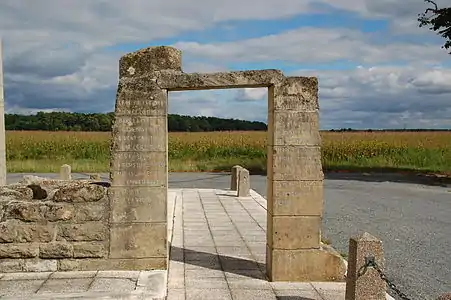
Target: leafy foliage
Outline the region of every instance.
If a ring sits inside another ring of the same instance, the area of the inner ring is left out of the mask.
[[[435,2],[431,0],[426,0],[424,1],[434,6],[426,9],[423,13],[419,15],[418,21],[420,22],[420,27],[429,26],[429,29],[436,32],[446,40],[442,48],[448,49],[451,48],[451,7],[445,8],[439,8]]]
[[[114,113],[95,113],[87,114],[79,113],[57,112],[46,113],[44,112],[39,112],[35,115],[28,115],[6,114],[5,119],[6,130],[33,130],[50,131],[85,131],[106,132],[111,131],[112,123],[114,119]],[[247,121],[232,119],[225,119],[213,117],[199,117],[185,116],[170,114],[168,117],[168,130],[174,132],[198,132],[221,131],[263,131],[268,128],[264,122]]]

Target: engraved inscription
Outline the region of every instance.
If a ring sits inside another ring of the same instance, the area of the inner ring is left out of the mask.
[[[164,117],[150,117],[122,116],[116,118],[113,130],[113,151],[166,151],[167,137],[166,131],[167,129],[167,119]]]
[[[165,116],[167,111],[167,90],[156,90],[152,92],[146,92],[123,89],[119,94],[116,103],[116,115],[129,115],[152,116]]]

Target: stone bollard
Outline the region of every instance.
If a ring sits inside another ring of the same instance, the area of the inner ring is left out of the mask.
[[[250,196],[250,175],[248,170],[244,168],[241,168],[238,173],[238,181],[237,196],[240,197],[246,197]]]
[[[435,300],[451,300],[451,293],[446,293],[441,295]]]
[[[60,171],[60,179],[63,180],[71,180],[71,166],[66,164],[65,164],[61,166]]]
[[[348,265],[346,283],[346,287],[345,300],[386,300],[386,283],[382,281],[377,271],[372,267],[368,267],[365,273],[362,267],[365,265],[367,257],[373,257],[375,261],[381,270],[384,271],[385,261],[384,261],[382,241],[366,232],[359,236],[350,238],[349,244]],[[359,277],[358,273],[363,273]]]
[[[239,176],[238,175],[241,168],[242,170],[242,167],[238,165],[236,165],[232,167],[231,174],[231,183],[230,190],[233,191],[237,191],[238,187],[238,180]]]

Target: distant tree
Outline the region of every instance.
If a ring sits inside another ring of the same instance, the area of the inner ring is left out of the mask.
[[[418,15],[419,27],[429,26],[429,29],[435,32],[446,40],[442,48],[448,49],[451,48],[451,7],[443,8],[439,8],[435,2],[431,0],[425,0],[425,2],[433,5],[433,8],[429,7],[422,13]],[[451,52],[448,53],[451,54]]]

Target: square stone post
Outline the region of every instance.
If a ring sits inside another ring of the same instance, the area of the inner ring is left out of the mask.
[[[231,172],[231,185],[230,190],[233,191],[237,191],[238,187],[238,176],[239,172],[242,167],[238,165],[236,165],[232,167]]]
[[[327,281],[342,280],[345,272],[345,266],[339,254],[324,247],[320,242],[321,225],[323,206],[323,181],[318,114],[318,83],[316,78],[308,77],[287,77],[280,83],[269,88],[268,146],[267,205],[268,209],[267,220],[267,272],[271,281]]]
[[[359,277],[358,274],[361,267],[365,265],[367,257],[373,257],[381,270],[384,271],[385,262],[383,252],[382,241],[366,232],[361,235],[350,239],[349,242],[348,269],[346,281],[346,300],[386,300],[386,284],[380,277],[377,271],[373,267],[368,267],[365,273]]]
[[[112,143],[111,174],[112,185],[109,190],[110,206],[110,259],[120,261],[114,265],[120,265],[127,269],[143,270],[148,269],[166,269],[168,256],[167,233],[167,189],[168,185],[167,170],[167,90],[158,87],[156,78],[160,72],[181,72],[181,52],[175,48],[161,46],[148,48],[123,56],[120,60],[119,72],[120,76],[116,104]]]

